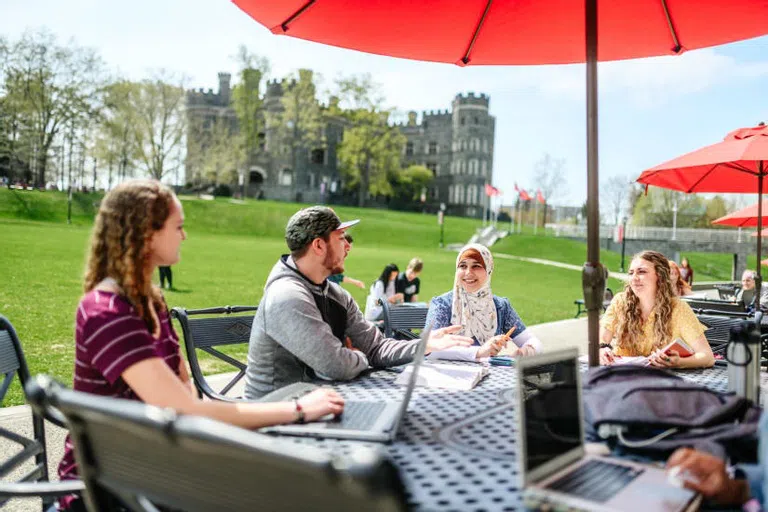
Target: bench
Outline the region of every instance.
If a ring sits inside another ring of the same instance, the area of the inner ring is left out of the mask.
[[[257,306],[225,306],[193,310],[177,307],[171,309],[171,316],[180,323],[186,353],[195,386],[201,395],[215,400],[232,401],[238,398],[224,396],[245,376],[246,364],[220,351],[216,347],[249,343],[252,323]],[[203,374],[197,354],[198,349],[232,366],[238,373],[218,393],[209,385]]]
[[[412,331],[415,329],[423,329],[425,325],[428,311],[426,304],[405,304],[394,306],[390,305],[387,300],[380,300],[379,303],[382,307],[383,313],[383,331],[386,337],[390,338],[409,339],[416,339],[418,336]]]

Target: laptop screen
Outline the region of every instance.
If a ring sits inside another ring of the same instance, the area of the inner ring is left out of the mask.
[[[538,364],[524,365],[521,369],[522,382],[520,383],[521,403],[524,408],[524,416],[523,433],[526,445],[525,470],[530,472],[558,458],[575,448],[580,448],[582,444],[582,429],[579,410],[578,365],[576,356]]]

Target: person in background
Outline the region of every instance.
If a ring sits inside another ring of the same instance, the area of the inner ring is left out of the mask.
[[[742,275],[741,280],[742,288],[736,293],[735,300],[743,305],[747,311],[754,311],[754,306],[756,291],[756,273],[752,270],[745,270]],[[761,287],[760,300],[761,310],[768,308],[768,285],[764,282]]]
[[[680,270],[677,264],[673,260],[668,260],[669,265],[670,269],[670,276],[672,284],[673,290],[677,296],[681,296],[690,295],[692,292],[690,285],[683,280],[680,274]]]
[[[392,263],[385,266],[379,278],[371,285],[370,292],[366,301],[365,314],[365,318],[370,321],[376,321],[381,319],[383,312],[382,306],[378,304],[378,300],[386,300],[391,304],[398,304],[403,302],[404,297],[402,293],[396,293],[395,288],[395,283],[399,270],[396,264]]]
[[[365,286],[364,282],[350,277],[342,273],[338,274],[334,274],[328,277],[328,280],[337,284],[351,284],[364,290]],[[344,236],[351,249],[354,240],[351,234],[345,232]]]
[[[84,279],[84,294],[76,310],[75,336],[74,389],[98,395],[139,401],[187,415],[204,416],[245,428],[255,428],[276,424],[318,419],[328,414],[341,414],[344,402],[338,393],[329,389],[317,390],[293,402],[262,403],[205,401],[199,399],[179,350],[178,337],[173,328],[162,292],[151,281],[156,267],[173,265],[179,261],[181,242],[186,239],[182,205],[170,189],[156,180],[132,180],[119,185],[105,196],[96,215]],[[78,471],[71,440],[67,436],[63,458],[57,470],[61,480],[77,479]],[[60,509],[85,511],[81,497],[66,496],[59,501]]]
[[[653,251],[643,251],[633,257],[629,271],[629,279],[623,292],[616,294],[601,320],[600,362],[605,365],[613,364],[615,356],[646,356],[652,366],[667,368],[711,367],[714,363],[714,356],[704,334],[705,328],[698,320],[688,304],[677,297],[673,289],[668,260],[663,254]],[[687,342],[695,352],[692,356],[682,358],[676,350],[666,354],[661,349],[677,338]]]
[[[161,290],[166,288],[165,283],[166,279],[168,283],[167,289],[172,290],[173,288],[172,282],[173,276],[171,266],[159,266],[158,268],[159,270],[160,286]]]
[[[685,282],[690,286],[692,286],[694,277],[694,271],[690,265],[687,258],[683,258],[681,262],[680,269],[680,275]]]
[[[423,269],[423,263],[421,259],[417,258],[413,258],[409,263],[405,271],[398,274],[395,283],[395,292],[403,294],[405,303],[418,302],[418,294],[420,290],[420,281],[419,276]]]
[[[468,244],[457,255],[455,279],[452,290],[431,300],[425,324],[437,328],[453,325],[461,326],[459,333],[472,338],[475,343],[471,347],[455,347],[432,354],[431,358],[462,360],[472,361],[496,355],[512,340],[514,348],[508,352],[513,356],[527,356],[542,352],[542,342],[527,328],[507,298],[492,295],[490,283],[494,268],[493,258],[490,252],[485,246],[478,244]]]

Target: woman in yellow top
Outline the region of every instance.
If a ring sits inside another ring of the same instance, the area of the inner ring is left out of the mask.
[[[616,294],[601,321],[600,364],[613,364],[615,356],[647,356],[651,365],[658,367],[673,368],[711,367],[714,363],[714,356],[704,334],[705,328],[698,320],[688,304],[678,298],[672,286],[669,263],[665,256],[655,251],[645,251],[634,256],[629,271],[629,280],[623,293]],[[665,354],[660,350],[678,337],[683,340],[695,351],[694,355],[682,358],[676,350]]]

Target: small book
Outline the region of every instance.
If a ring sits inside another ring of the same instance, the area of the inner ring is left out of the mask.
[[[662,349],[665,354],[669,354],[669,352],[673,350],[677,352],[681,358],[689,357],[695,354],[695,350],[683,340],[679,338],[677,338]]]
[[[419,369],[416,385],[430,387],[460,390],[469,390],[475,387],[489,372],[488,367],[479,365],[459,365],[427,362],[423,362]],[[412,365],[408,365],[398,376],[395,381],[396,384],[407,385],[409,381],[412,369]]]

